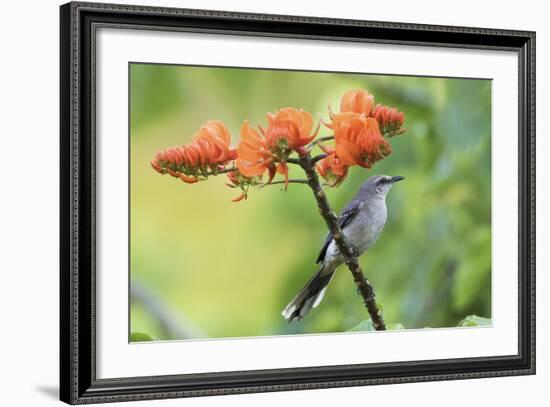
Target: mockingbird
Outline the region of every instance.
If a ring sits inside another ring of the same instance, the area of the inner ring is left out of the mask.
[[[405,177],[397,176],[376,175],[369,178],[364,182],[356,196],[343,210],[338,219],[339,225],[347,239],[359,255],[363,254],[377,239],[382,231],[386,222],[387,217],[386,196],[396,181],[401,181]],[[320,266],[318,270],[305,286],[293,299],[282,312],[283,317],[290,322],[294,320],[301,320],[309,311],[320,303],[331,280],[338,266],[345,262],[331,234],[329,232],[321,249],[316,262]]]

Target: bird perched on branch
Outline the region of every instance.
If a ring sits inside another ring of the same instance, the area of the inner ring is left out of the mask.
[[[378,175],[369,177],[363,184],[355,197],[343,210],[338,219],[338,223],[349,244],[354,247],[358,256],[362,255],[378,238],[384,227],[387,217],[386,196],[396,182],[405,179],[401,176]],[[330,231],[321,249],[316,262],[319,266],[318,270],[305,286],[293,299],[282,312],[283,317],[290,322],[294,320],[301,320],[309,311],[320,303],[333,276],[338,266],[344,263],[344,259]]]

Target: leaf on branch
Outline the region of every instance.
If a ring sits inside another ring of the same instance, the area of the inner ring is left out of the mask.
[[[363,321],[354,327],[350,329],[347,330],[347,332],[352,332],[371,331],[375,331],[375,329],[373,325],[372,320],[368,319],[368,320]],[[406,328],[400,323],[392,323],[386,325],[386,330],[402,330]]]
[[[470,315],[466,317],[457,325],[460,327],[465,327],[486,326],[491,325],[491,319],[489,318],[482,317],[475,315]]]
[[[375,331],[372,321],[373,320],[368,319],[368,320],[363,321],[354,327],[350,329],[347,330],[347,332],[351,332],[370,331]]]

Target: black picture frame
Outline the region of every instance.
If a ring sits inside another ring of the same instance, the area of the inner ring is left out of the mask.
[[[305,389],[531,374],[535,373],[535,32],[306,17],[74,2],[60,6],[60,146],[61,152],[60,175],[60,296],[60,397],[62,401],[73,404]],[[518,293],[519,305],[519,352],[515,355],[429,361],[399,362],[232,372],[104,379],[96,379],[95,294],[95,98],[94,41],[95,29],[101,26],[113,26],[136,30],[165,30],[255,36],[381,43],[491,50],[505,50],[517,52],[519,61],[519,165],[518,169],[519,233]]]

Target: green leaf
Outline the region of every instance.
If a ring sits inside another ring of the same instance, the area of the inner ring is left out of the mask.
[[[363,321],[354,327],[350,329],[347,330],[347,332],[374,331],[375,331],[374,327],[371,320],[367,320]],[[386,325],[386,329],[389,330],[402,330],[406,328],[400,323],[392,323]]]
[[[487,326],[491,324],[491,319],[489,318],[482,317],[475,315],[470,315],[465,318],[460,322],[458,326],[461,327],[485,326]]]
[[[130,342],[137,342],[152,341],[155,339],[149,335],[149,334],[141,332],[132,332],[130,335]]]
[[[373,331],[375,330],[371,320],[369,319],[364,321],[363,321],[354,327],[350,329],[347,330],[347,332],[351,332],[368,331]]]
[[[400,323],[390,323],[392,324],[387,324],[386,329],[389,330],[403,330],[406,328]]]

